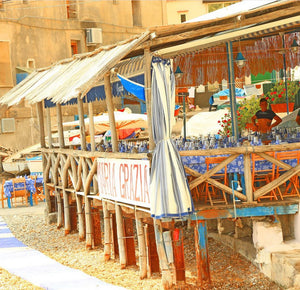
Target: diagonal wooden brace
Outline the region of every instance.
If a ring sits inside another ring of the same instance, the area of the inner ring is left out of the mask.
[[[238,154],[234,154],[228,157],[228,158],[217,165],[210,170],[203,174],[198,177],[190,183],[190,189],[192,189],[199,185],[200,184],[205,181],[213,175],[218,172],[228,164],[230,163],[240,155]]]
[[[300,171],[300,164],[298,164],[298,165],[290,169],[286,172],[280,176],[276,179],[265,185],[254,192],[254,196],[255,200],[260,197],[264,195],[277,187],[278,187],[284,183],[293,176],[299,173]]]
[[[232,195],[232,189],[229,187],[211,178],[207,178],[205,181],[226,192],[227,193]],[[203,175],[192,169],[185,166],[185,171],[189,174],[195,177],[202,177]],[[234,193],[236,197],[243,201],[247,201],[247,200],[246,196],[235,190],[234,189]],[[192,189],[191,186],[190,188]]]

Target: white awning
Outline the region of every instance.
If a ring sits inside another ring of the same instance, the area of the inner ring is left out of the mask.
[[[133,49],[137,46],[149,36],[148,31],[135,38],[128,41],[106,47],[102,47],[90,53],[76,55],[72,58],[61,61],[48,68],[35,71],[2,97],[0,103],[10,106],[18,104],[24,98],[31,104],[39,102],[45,99],[50,100],[55,103],[64,103],[74,98],[80,97],[84,97],[87,92],[93,87],[99,84],[99,81],[103,78],[104,74],[112,68]]]

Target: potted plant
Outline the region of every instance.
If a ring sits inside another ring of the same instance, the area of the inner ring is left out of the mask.
[[[272,109],[275,113],[285,112],[287,111],[286,92],[286,87],[285,82],[282,80],[278,82],[274,84],[274,85],[265,95],[266,98],[270,104]],[[287,91],[289,106],[289,111],[293,111],[295,101],[295,97],[297,94],[299,90],[299,82],[287,81]]]

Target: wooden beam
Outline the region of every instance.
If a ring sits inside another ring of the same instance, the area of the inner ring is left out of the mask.
[[[85,231],[84,216],[83,201],[83,197],[77,194],[76,195],[76,203],[77,207],[78,221],[78,235],[79,241],[84,241],[85,239]]]
[[[114,158],[135,159],[143,159],[147,158],[152,155],[151,154],[145,153],[130,153],[110,152],[97,152],[99,151],[93,152],[86,151],[67,149],[59,149],[61,148],[49,149],[43,148],[40,150],[44,153],[49,153],[56,154],[58,153],[66,155],[71,155],[74,157],[96,158],[98,157],[103,158]]]
[[[121,206],[116,204],[115,206],[116,214],[117,232],[118,243],[119,251],[119,257],[120,261],[121,269],[124,269],[126,266],[127,262],[126,255],[124,235],[124,224],[123,226],[124,221],[123,220]]]
[[[246,28],[244,29],[231,31],[224,34],[214,35],[212,33],[210,38],[205,37],[198,39],[183,40],[177,43],[175,42],[171,42],[167,44],[164,44],[159,47],[157,46],[155,47],[151,46],[151,49],[156,49],[158,54],[164,57],[171,57],[179,54],[186,53],[190,53],[199,50],[215,46],[226,43],[228,41],[235,41],[241,38],[249,38],[253,33],[257,33],[259,32],[263,35],[267,29],[272,29],[274,34],[276,30],[278,31],[283,29],[281,28],[285,25],[295,26],[295,22],[299,21],[298,16],[294,16],[287,19],[279,20],[264,24]],[[190,40],[194,40],[193,42]]]
[[[173,273],[171,272],[170,263],[168,259],[168,258],[164,241],[164,237],[163,234],[162,229],[159,224],[159,221],[155,220],[154,221],[154,227],[156,243],[158,256],[159,258],[159,263],[162,274],[162,282],[164,289],[171,289],[173,285]]]
[[[65,146],[64,140],[63,127],[63,122],[62,113],[61,104],[56,104],[57,112],[57,122],[58,132],[59,142],[59,146],[60,148],[64,148]]]
[[[89,102],[88,104],[89,118],[89,133],[90,137],[91,151],[94,152],[95,150],[95,131],[94,124],[93,107],[93,102]]]
[[[211,178],[207,178],[205,181],[213,185],[226,192],[227,193],[232,195],[232,189],[225,185]],[[184,167],[186,172],[186,173],[191,175],[195,177],[197,177],[201,176],[201,174],[194,170],[186,166]],[[245,201],[247,200],[246,196],[235,190],[234,191],[235,196],[239,198],[241,200]],[[191,186],[190,188],[192,189]]]
[[[273,189],[280,186],[281,185],[293,176],[300,172],[300,164],[298,164],[298,165],[290,169],[286,172],[274,180],[260,188],[254,192],[254,196],[255,200],[260,197],[271,191]]]
[[[46,147],[45,138],[44,123],[43,106],[43,102],[41,101],[36,104],[38,120],[39,124],[40,136],[40,140],[41,148],[45,148]]]
[[[147,118],[148,129],[149,139],[149,151],[153,151],[155,147],[154,139],[153,138],[152,119],[151,98],[151,63],[152,59],[149,48],[145,48],[144,51],[144,69],[145,89],[145,96],[146,100]]]
[[[114,152],[118,152],[118,138],[117,134],[116,127],[114,112],[114,106],[112,98],[111,88],[110,77],[110,72],[107,72],[104,77],[104,85],[105,91],[106,101],[108,112],[109,122],[111,131],[112,151]]]
[[[179,151],[180,156],[203,156],[222,155],[231,154],[262,153],[267,152],[280,151],[299,150],[300,148],[300,143],[298,142],[296,143],[292,143],[276,145],[251,146],[250,146],[233,147],[229,148],[209,149],[199,150]]]
[[[110,216],[109,212],[107,208],[107,202],[105,201],[102,202],[103,208],[104,227],[104,260],[106,261],[110,260],[111,256],[112,244],[112,231],[111,227]]]
[[[271,156],[265,153],[258,153],[256,154],[263,158],[279,167],[285,170],[290,170],[288,169],[294,168],[292,166],[286,163]]]
[[[218,164],[210,170],[200,176],[192,181],[190,184],[190,189],[192,189],[194,188],[216,173],[218,172],[228,164],[230,163],[240,155],[238,154],[233,154],[223,161]]]
[[[232,20],[225,23],[224,20],[218,24],[218,20],[214,22],[210,21],[206,24],[206,26],[204,22],[199,29],[199,26],[194,29],[186,29],[181,32],[172,31],[172,27],[169,27],[168,35],[164,36],[160,36],[157,31],[157,37],[152,40],[148,41],[148,45],[151,45],[151,49],[152,48],[160,46],[175,45],[179,42],[182,43],[209,36],[214,35],[219,32],[228,31],[226,30],[236,29],[237,24],[236,15]],[[245,27],[252,24],[252,25],[261,22],[261,15],[258,16],[247,18],[244,16],[238,25],[241,27]],[[281,11],[283,17],[289,17],[294,15],[295,13],[295,7],[290,7]],[[266,18],[266,22],[275,18],[273,17],[278,15],[278,11],[264,14],[264,21]],[[299,10],[299,7],[296,8]]]
[[[210,178],[206,181],[209,183],[231,195],[233,194],[232,192],[232,188],[229,187],[219,182],[212,178]],[[243,201],[248,201],[246,196],[243,194],[235,190],[234,191],[234,195],[238,198]]]
[[[266,206],[261,206],[257,204],[250,203],[248,207],[244,207],[244,204],[236,206],[236,211],[232,208],[228,208],[228,206],[218,209],[218,208],[199,210],[193,215],[191,215],[191,219],[196,221],[200,220],[217,219],[225,219],[239,217],[252,217],[280,215],[293,215],[299,211],[299,201],[300,200],[296,199],[293,204],[277,205],[270,204]],[[236,212],[236,217],[235,215]]]
[[[145,233],[143,227],[142,219],[137,217],[137,214],[136,217],[136,228],[138,241],[139,255],[139,267],[140,271],[139,273],[140,279],[143,279],[147,277],[147,259],[146,246]]]
[[[251,167],[251,163],[250,154],[245,154],[243,155],[244,159],[244,173],[245,185],[245,189],[248,203],[253,201],[253,191],[252,184]]]
[[[46,115],[47,129],[48,145],[49,148],[51,149],[53,147],[52,143],[53,143],[52,139],[51,124],[51,115],[50,108],[47,108],[46,111]]]
[[[86,146],[86,136],[85,129],[84,114],[83,101],[80,96],[77,98],[78,106],[78,113],[80,128],[80,136],[81,146],[81,150],[86,151],[87,147]]]
[[[207,283],[211,284],[211,279],[209,266],[208,251],[208,244],[207,225],[205,220],[198,220],[194,229],[195,242],[196,256],[197,268],[197,272],[198,282],[202,284],[204,284],[204,282],[209,282]]]

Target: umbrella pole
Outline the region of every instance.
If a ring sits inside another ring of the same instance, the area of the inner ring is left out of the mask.
[[[237,122],[236,105],[235,85],[235,82],[233,62],[232,42],[230,41],[226,43],[227,51],[228,71],[229,88],[230,96],[230,107],[231,111],[232,127],[232,134],[238,141],[238,126]]]
[[[282,34],[282,40],[283,52],[282,57],[283,55],[283,71],[284,75],[285,89],[286,101],[287,111],[287,115],[289,115],[289,107],[288,90],[287,85],[286,68],[286,62],[285,45],[284,34]]]
[[[184,94],[183,99],[183,133],[184,133],[183,140],[185,143],[186,139],[186,105],[185,100],[186,96]]]

